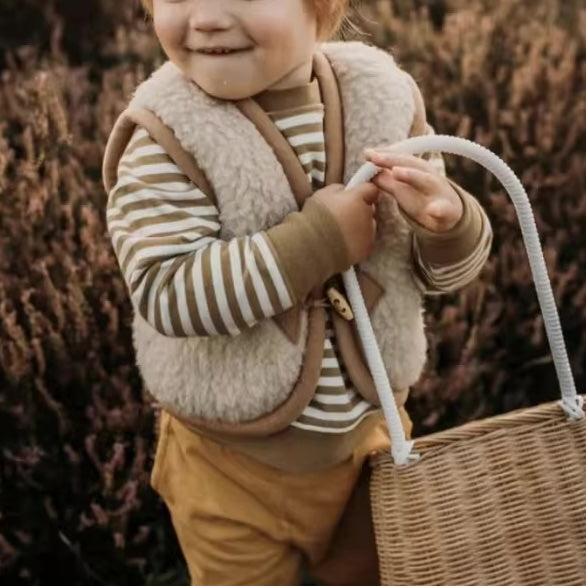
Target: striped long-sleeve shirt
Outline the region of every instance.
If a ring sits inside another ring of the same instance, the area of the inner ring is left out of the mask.
[[[120,162],[117,183],[110,195],[107,210],[108,227],[121,269],[126,279],[133,304],[144,318],[163,334],[171,336],[234,335],[263,319],[269,318],[291,307],[295,301],[283,278],[266,234],[260,233],[226,242],[219,238],[219,211],[206,195],[190,182],[159,145],[152,140],[145,130],[138,128],[134,134]]]
[[[219,237],[219,209],[180,170],[144,130],[138,128],[120,161],[117,185],[110,192],[107,214],[109,232],[135,308],[157,331],[170,336],[236,335],[244,329],[286,310],[302,299],[303,293],[277,250],[275,228],[226,242]],[[477,275],[487,256],[491,237],[490,226],[479,206],[472,199],[465,201],[464,217],[455,229],[439,236],[414,225],[413,249],[416,277],[427,292],[451,291],[464,285]],[[306,87],[266,95],[262,105],[295,150],[314,188],[323,187],[325,164],[323,109],[317,84],[313,82]],[[328,320],[321,374],[313,401],[292,425],[314,431],[340,433],[352,429],[373,409],[352,387],[337,351],[335,338]],[[307,222],[316,227],[323,221],[315,209],[304,207]],[[275,108],[281,99],[288,103],[286,108]],[[298,237],[304,237],[298,222]]]

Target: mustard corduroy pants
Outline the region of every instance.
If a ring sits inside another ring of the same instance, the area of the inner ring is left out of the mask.
[[[373,586],[379,584],[377,559],[370,507],[368,457],[372,452],[390,449],[389,437],[382,415],[379,423],[355,450],[352,458],[332,468],[304,474],[294,474],[270,467],[234,449],[197,434],[163,411],[152,479],[152,485],[167,505],[194,586],[300,586],[302,564],[322,584],[329,586]]]

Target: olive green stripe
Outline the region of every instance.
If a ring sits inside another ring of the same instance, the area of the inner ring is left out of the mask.
[[[120,160],[119,169],[135,169],[148,166],[148,165],[163,164],[167,164],[176,165],[168,155],[164,153],[160,153],[156,154],[149,154],[139,157],[135,160],[131,161],[124,157]]]
[[[223,321],[219,308],[214,290],[211,263],[211,248],[208,247],[207,249],[203,251],[201,260],[202,272],[202,280],[205,286],[204,288],[209,312],[211,320],[219,334],[228,334],[229,332]]]
[[[241,264],[240,271],[243,276],[246,295],[253,314],[256,320],[259,321],[264,318],[264,314],[249,272],[246,270],[244,253],[246,238],[239,239],[240,259]]]
[[[344,413],[349,412],[360,403],[364,400],[360,396],[356,396],[348,403],[339,405],[335,404],[328,404],[322,403],[315,399],[310,402],[310,406],[320,410],[321,412],[328,413]]]
[[[171,277],[167,283],[168,291],[169,314],[173,332],[177,335],[184,337],[186,336],[186,332],[184,330],[179,316],[177,292],[174,278],[179,267],[184,263],[184,258],[178,257],[172,264],[169,270],[169,274]]]
[[[144,136],[139,139],[134,138],[140,130],[138,128],[133,135],[130,142],[125,150],[121,160],[124,160],[125,156],[131,155],[138,149],[143,147],[156,145],[159,146],[150,136],[151,135]]]
[[[222,245],[220,254],[222,278],[224,283],[224,287],[230,311],[239,330],[241,331],[247,328],[246,322],[242,314],[239,306],[231,271],[229,244]]]
[[[196,298],[194,284],[194,278],[199,277],[194,275],[194,270],[195,254],[190,254],[186,260],[185,269],[185,292],[187,303],[187,307],[191,322],[195,332],[199,335],[206,335],[209,333],[204,326],[199,313],[196,302]]]

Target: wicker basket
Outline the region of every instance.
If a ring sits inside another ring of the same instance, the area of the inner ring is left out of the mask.
[[[381,454],[372,460],[371,500],[382,586],[586,586],[586,420],[583,408],[584,398],[577,394],[531,207],[525,190],[511,169],[499,157],[480,146],[455,136],[413,137],[396,146],[412,155],[435,150],[463,155],[483,165],[500,180],[515,204],[560,385],[562,401],[468,424],[412,442],[407,440],[356,277],[351,269],[343,276],[369,367],[377,388],[392,439],[392,454]],[[349,186],[369,179],[378,170],[365,166],[352,178]]]
[[[586,419],[569,422],[557,402],[476,422],[417,440],[414,446],[421,457],[417,463],[402,467],[395,466],[387,453],[374,458],[371,485],[372,510],[380,562],[381,584],[387,586],[496,586],[504,585],[549,586],[582,586],[586,584]]]

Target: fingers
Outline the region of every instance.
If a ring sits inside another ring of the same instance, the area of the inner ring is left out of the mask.
[[[426,198],[416,189],[409,184],[395,178],[395,170],[384,169],[373,181],[380,189],[392,195],[403,210],[411,217],[417,217],[421,211],[425,203]]]
[[[398,167],[394,167],[391,172],[395,180],[408,185],[418,191],[426,194],[430,194],[438,191],[439,185],[438,176],[429,172],[414,168]]]
[[[390,148],[376,150],[368,148],[365,152],[365,158],[378,166],[389,169],[396,167],[403,167],[419,169],[430,173],[437,174],[436,170],[430,162],[420,157],[399,153]]]
[[[394,194],[399,190],[403,190],[408,187],[423,195],[436,193],[441,188],[439,180],[439,176],[415,168],[399,167],[395,167],[391,169],[384,169],[378,176],[373,179],[373,183],[383,190]]]

